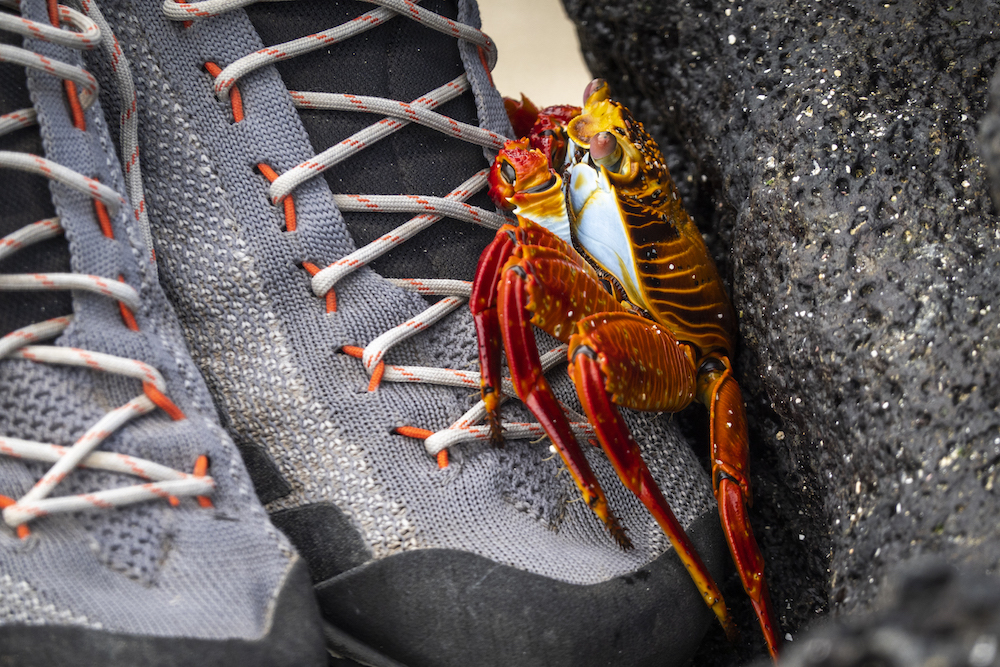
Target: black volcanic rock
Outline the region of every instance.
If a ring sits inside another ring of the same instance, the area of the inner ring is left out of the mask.
[[[1000,208],[1000,76],[995,75],[992,82],[989,108],[980,125],[979,142],[981,153],[989,175],[990,191],[995,207]]]
[[[932,665],[936,667],[990,667],[1000,664],[1000,581],[996,578],[967,572],[961,573],[939,564],[923,564],[900,577],[882,610],[862,617],[846,617],[811,634],[801,642],[790,645],[781,662],[782,667],[904,667]],[[768,661],[760,661],[755,667],[767,667]]]
[[[988,194],[991,184],[976,140],[1000,50],[1000,3],[991,2],[862,2],[563,0],[579,31],[588,65],[660,140],[687,203],[730,283],[743,339],[737,363],[751,421],[754,520],[783,629],[794,634],[827,610],[839,615],[871,610],[887,575],[908,560],[927,553],[995,570],[1000,560],[1000,413],[1000,220]],[[740,611],[746,641],[740,659],[761,649],[751,618]],[[706,649],[697,665],[736,662],[730,648]],[[983,136],[992,137],[994,163],[999,165],[1000,125],[986,123]],[[729,582],[726,599],[739,608],[739,589]]]

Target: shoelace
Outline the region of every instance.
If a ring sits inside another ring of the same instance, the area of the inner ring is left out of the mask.
[[[273,204],[283,204],[287,231],[295,228],[294,190],[303,183],[412,122],[498,152],[507,138],[432,111],[437,107],[471,89],[465,74],[409,103],[384,98],[335,93],[289,91],[297,109],[366,112],[386,116],[380,120],[279,176],[269,165],[257,165],[271,183],[268,194]],[[487,185],[488,169],[482,169],[445,196],[333,194],[334,202],[341,210],[390,213],[409,212],[418,214],[395,229],[324,268],[306,262],[302,265],[312,276],[311,287],[316,296],[326,299],[328,313],[337,310],[335,287],[339,280],[403,243],[445,216],[497,230],[508,220],[501,215],[464,203]],[[236,123],[244,116],[238,80],[257,69],[342,41],[400,16],[475,45],[486,70],[491,71],[496,61],[496,47],[490,38],[479,30],[425,9],[408,0],[365,0],[380,6],[343,24],[324,31],[265,48],[241,58],[223,68],[214,63],[206,63],[206,70],[215,77],[215,92],[222,101],[229,100]],[[381,382],[412,382],[479,389],[480,373],[447,368],[385,365],[384,358],[392,347],[424,330],[469,301],[472,281],[412,278],[388,280],[400,288],[441,299],[416,316],[376,337],[363,348],[347,346],[341,352],[360,359],[370,377],[369,390],[374,392]],[[410,425],[395,428],[397,434],[423,440],[426,449],[442,467],[448,466],[447,448],[469,441],[490,439],[489,427],[483,423],[487,411],[481,400],[452,425],[436,432]],[[205,0],[191,4],[182,0],[164,0],[163,11],[169,19],[186,22],[211,17],[264,0]],[[504,433],[510,439],[540,439],[546,435],[538,423],[502,422]],[[584,416],[568,409],[575,436],[591,441],[595,434]],[[561,345],[541,356],[545,372],[566,360],[567,345]],[[504,398],[515,395],[511,383],[506,377],[503,382]]]
[[[23,359],[41,363],[74,366],[139,379],[144,392],[100,418],[70,447],[0,435],[0,455],[54,464],[19,500],[0,495],[4,521],[23,538],[28,536],[27,522],[47,515],[99,508],[110,508],[161,498],[176,505],[182,496],[196,496],[201,506],[212,506],[205,496],[214,492],[214,481],[207,475],[208,457],[198,456],[192,473],[182,472],[152,461],[116,453],[93,451],[105,440],[130,420],[160,408],[175,420],[185,419],[183,412],[165,395],[166,384],[159,370],[142,362],[93,351],[37,344],[61,335],[74,319],[69,315],[30,325],[0,337],[0,359]],[[122,153],[127,157],[126,184],[131,200],[138,203],[133,212],[151,251],[151,239],[144,209],[135,117],[135,95],[128,69],[116,65],[123,62],[118,46],[95,4],[86,0],[82,4],[87,15],[49,0],[49,15],[73,30],[29,20],[0,11],[0,29],[80,50],[102,47],[112,56],[121,99],[132,102],[122,106]],[[85,290],[117,300],[123,320],[130,329],[139,330],[133,314],[140,306],[139,291],[120,280],[72,273],[0,274],[0,290]],[[89,195],[93,199],[96,216],[104,234],[113,239],[110,219],[127,202],[115,190],[41,156],[0,150],[0,167],[35,173]],[[83,112],[95,102],[98,82],[84,69],[19,47],[0,44],[0,60],[40,70],[62,78],[75,124],[81,131],[87,127]],[[50,497],[56,486],[79,466],[139,477],[150,482],[84,494]],[[34,222],[0,240],[0,262],[22,248],[63,233],[59,217]],[[34,109],[22,109],[0,116],[0,136],[37,123]],[[16,0],[0,0],[0,5],[17,11],[19,6]]]

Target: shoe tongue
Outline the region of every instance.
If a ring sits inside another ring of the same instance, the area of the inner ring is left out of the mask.
[[[400,15],[384,24],[331,47],[275,64],[289,90],[367,95],[410,102],[464,73],[457,40]],[[487,165],[480,147],[413,123],[323,173],[333,193],[340,194],[410,194],[444,196]],[[371,264],[383,276],[471,279],[481,251],[494,235],[486,228],[446,218]],[[339,25],[374,9],[370,3],[327,0],[306,0],[294,3],[258,3],[244,8],[265,45],[274,45]],[[383,118],[375,114],[300,110],[301,119],[316,152],[322,151]],[[343,213],[357,247],[368,244],[411,218],[413,214]],[[479,126],[473,94],[469,92],[435,109],[459,121]],[[459,14],[455,3],[444,0],[424,0],[420,6],[453,19]],[[484,190],[468,201],[474,206],[495,210]]]
[[[55,215],[47,180],[43,177],[11,169],[2,169],[3,194],[0,198],[0,239],[29,224]],[[71,294],[67,291],[15,292],[0,291],[0,337],[26,325],[73,313]],[[71,271],[68,242],[61,236],[23,248],[0,262],[0,273],[11,274],[65,272]],[[0,115],[31,106],[24,67],[0,62]],[[36,126],[15,131],[0,137],[0,150],[26,152],[44,156],[41,137]],[[0,43],[22,47],[21,37],[5,31],[0,31]]]

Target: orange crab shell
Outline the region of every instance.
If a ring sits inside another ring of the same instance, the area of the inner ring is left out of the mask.
[[[520,199],[542,190],[547,191],[559,178],[551,168],[545,155],[532,147],[528,137],[513,141],[506,141],[504,148],[493,163],[488,177],[489,195],[498,206],[510,211],[518,204]]]

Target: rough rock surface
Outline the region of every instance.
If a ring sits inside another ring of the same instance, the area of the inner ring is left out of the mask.
[[[996,578],[956,572],[953,568],[930,563],[905,574],[885,603],[885,608],[870,615],[842,618],[789,647],[781,662],[782,667],[903,667],[931,665],[935,667],[990,667],[1000,664],[1000,582]],[[755,667],[767,667],[768,661],[760,661]]]
[[[986,166],[989,177],[989,188],[995,207],[1000,211],[1000,76],[994,75],[988,112],[984,117],[980,125],[979,140],[980,152]]]
[[[731,288],[743,339],[737,363],[750,417],[756,502],[752,511],[783,630],[794,635],[828,610],[840,616],[870,611],[888,575],[901,563],[928,553],[994,570],[1000,559],[1000,524],[997,520],[1000,456],[1000,222],[989,196],[989,176],[979,156],[976,133],[989,101],[989,82],[1000,55],[1000,6],[997,2],[951,3],[886,0],[834,4],[775,0],[611,0],[564,0],[594,74],[608,78],[614,95],[629,105],[665,148],[675,177]],[[715,631],[696,664],[733,664],[760,652],[759,637],[731,579],[726,598],[736,607],[748,642],[733,653]]]

